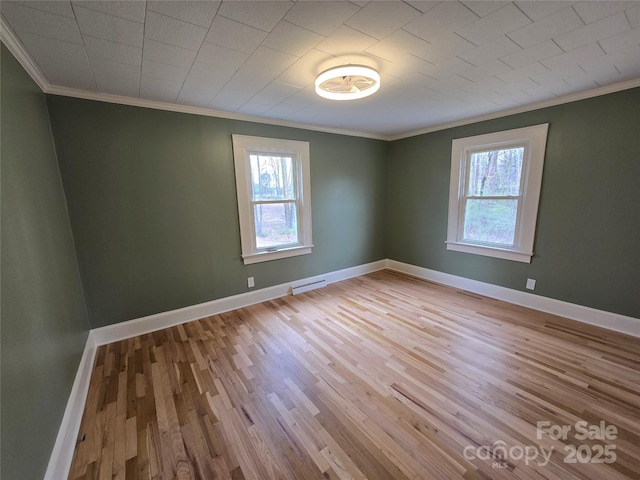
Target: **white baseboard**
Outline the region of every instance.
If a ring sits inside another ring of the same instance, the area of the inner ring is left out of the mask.
[[[66,479],[69,473],[86,400],[97,347],[106,344],[217,314],[281,297],[290,294],[291,287],[323,280],[331,283],[359,276],[386,268],[386,259],[374,262],[274,286],[175,310],[91,330],[88,337],[56,440],[45,475],[43,480],[55,480]]]
[[[287,283],[256,290],[170,311],[152,315],[92,330],[93,337],[97,346],[103,345],[159,330],[202,318],[282,297],[289,294],[292,286],[302,285],[325,280],[328,284],[369,273],[386,268],[387,260],[381,260],[374,262],[344,269],[298,280]]]
[[[73,456],[87,396],[96,352],[96,345],[92,333],[90,331],[88,336],[63,417],[45,475],[43,480],[54,480],[67,479]]]
[[[635,336],[640,338],[640,319],[616,314],[494,285],[392,260],[386,259],[370,263],[236,295],[204,303],[91,330],[88,338],[44,479],[55,480],[67,478],[69,472],[89,386],[96,350],[98,346],[163,329],[169,327],[288,295],[293,286],[303,285],[324,280],[329,284],[380,270],[385,268],[508,302]]]
[[[387,268],[393,270],[438,283],[462,289],[471,292],[552,314],[637,337],[640,337],[640,319],[613,313],[516,290],[429,269],[393,260],[387,260]]]

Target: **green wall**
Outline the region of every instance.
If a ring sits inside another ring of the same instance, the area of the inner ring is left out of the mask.
[[[625,315],[640,317],[638,290],[640,283],[640,186],[640,87],[621,92],[395,141],[390,144],[388,191],[388,258],[419,266],[524,291],[527,277],[537,279],[535,294]],[[452,139],[549,122],[549,129],[533,260],[529,264],[445,250]]]
[[[67,98],[44,95],[2,45],[1,293],[2,297],[2,478],[41,478],[44,473],[88,333],[90,319],[93,328],[245,292],[247,276],[255,276],[256,289],[386,258],[524,291],[526,277],[537,279],[536,294],[640,318],[637,288],[640,283],[640,267],[636,250],[640,242],[640,203],[637,185],[640,175],[640,88],[391,142]],[[526,264],[445,250],[451,143],[456,138],[549,122],[550,126],[533,262]],[[310,141],[311,149],[312,204],[314,252],[310,255],[246,266],[241,262],[231,141],[232,133]]]
[[[94,328],[212,300],[247,291],[247,277],[254,275],[257,289],[386,258],[386,204],[387,142],[288,128],[54,96],[47,100],[91,321]],[[231,137],[232,133],[310,141],[313,238],[313,254],[246,266],[240,256],[240,243]]]
[[[89,324],[67,211],[50,128],[45,96],[2,44],[1,63],[1,286],[2,307],[1,360],[2,390],[1,394],[2,458],[0,477],[7,479],[34,479],[43,478],[88,334]]]

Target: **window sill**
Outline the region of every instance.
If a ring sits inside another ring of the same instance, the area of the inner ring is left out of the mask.
[[[529,253],[510,249],[488,246],[446,241],[447,250],[449,250],[497,258],[527,263],[531,263],[533,252]]]
[[[242,255],[243,261],[245,265],[274,260],[296,256],[308,254],[312,253],[313,245],[306,245],[302,246],[299,246],[284,248],[274,251],[265,251],[246,255]]]

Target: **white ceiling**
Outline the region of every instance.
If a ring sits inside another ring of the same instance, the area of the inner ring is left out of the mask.
[[[50,86],[197,107],[386,136],[390,136],[498,112],[640,78],[640,1],[631,1],[287,1],[1,1],[4,33],[17,40]],[[314,92],[314,77],[326,68],[345,63],[367,64],[380,70],[382,89],[372,97],[348,102],[336,102],[320,98]]]

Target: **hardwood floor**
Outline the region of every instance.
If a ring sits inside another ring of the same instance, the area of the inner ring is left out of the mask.
[[[98,351],[69,479],[395,479],[639,479],[640,471],[640,340],[388,271],[380,271],[295,297],[291,296],[100,347]],[[585,427],[607,426],[609,438],[581,438]],[[570,427],[565,439],[550,435]],[[537,422],[548,422],[545,430],[537,431]]]

